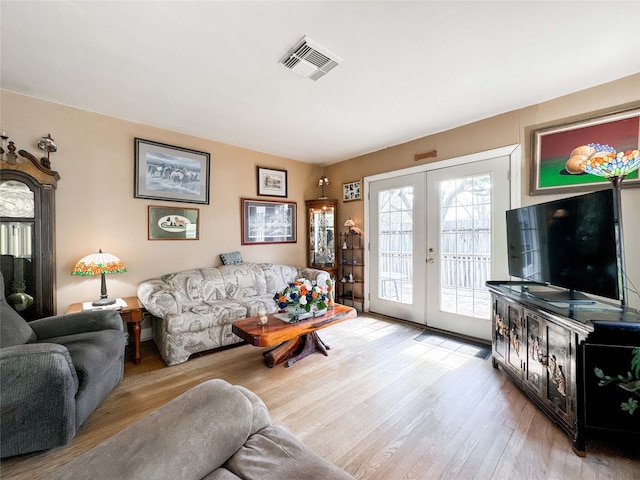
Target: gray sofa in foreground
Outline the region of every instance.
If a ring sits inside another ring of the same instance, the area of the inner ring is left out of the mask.
[[[300,442],[284,427],[272,424],[266,406],[258,396],[244,387],[231,385],[223,380],[216,379],[205,382],[191,389],[53,473],[48,479],[134,480],[167,479],[194,480],[353,480],[352,476],[318,456]]]
[[[241,263],[189,270],[165,275],[161,277],[144,281],[138,286],[137,293],[139,300],[150,313],[156,317],[152,324],[153,338],[166,364],[170,366],[185,362],[191,354],[243,342],[232,331],[232,324],[235,320],[257,315],[258,307],[264,305],[269,313],[276,312],[276,305],[273,299],[274,294],[286,288],[289,283],[301,278],[305,278],[325,288],[329,275],[324,270],[266,263]]]
[[[123,376],[125,343],[125,336],[120,315],[114,311],[94,311],[55,316],[27,322],[7,303],[4,297],[4,280],[0,273],[0,359],[0,453],[2,458],[48,449],[68,443],[74,436],[78,428],[121,380]]]

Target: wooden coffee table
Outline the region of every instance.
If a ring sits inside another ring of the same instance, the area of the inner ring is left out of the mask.
[[[268,314],[268,323],[264,325],[258,325],[258,317],[251,317],[235,321],[232,325],[232,332],[255,347],[276,347],[263,353],[265,363],[269,367],[285,362],[287,367],[310,354],[318,351],[326,355],[330,348],[321,340],[316,331],[357,316],[357,312],[354,308],[336,304],[333,310],[328,310],[326,315],[301,320],[295,323],[290,323],[276,318],[274,314]]]

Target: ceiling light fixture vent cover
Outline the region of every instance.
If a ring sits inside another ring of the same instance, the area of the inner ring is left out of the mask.
[[[342,62],[342,58],[330,50],[306,36],[305,36],[294,46],[280,62],[287,68],[298,74],[316,81]]]

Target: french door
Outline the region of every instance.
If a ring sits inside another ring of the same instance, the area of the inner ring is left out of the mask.
[[[375,312],[478,338],[490,339],[490,297],[484,281],[494,278],[507,278],[505,211],[510,208],[512,191],[509,181],[511,159],[508,154],[472,162],[371,181],[369,185],[368,219],[370,244],[369,261],[369,309]]]
[[[426,318],[429,326],[478,338],[490,339],[491,331],[490,311],[491,307],[490,295],[484,283],[489,279],[508,279],[505,211],[510,208],[508,158],[504,157],[428,172],[427,184],[429,212],[427,218],[428,269],[426,294],[427,300]]]
[[[369,191],[370,209],[371,213],[369,221],[371,235],[369,260],[370,264],[370,298],[369,307],[371,311],[419,323],[425,323],[425,309],[426,267],[424,246],[426,242],[426,177],[424,173],[417,173],[372,183]]]

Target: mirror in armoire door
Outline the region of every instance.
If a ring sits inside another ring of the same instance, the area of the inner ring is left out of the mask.
[[[0,266],[4,280],[4,294],[7,301],[22,317],[29,321],[56,314],[55,287],[55,191],[60,175],[55,171],[51,170],[48,156],[39,160],[31,154],[23,150],[16,152],[16,148],[12,141],[5,145],[7,137],[2,133],[0,180]],[[49,135],[37,145],[48,154],[57,148]]]

